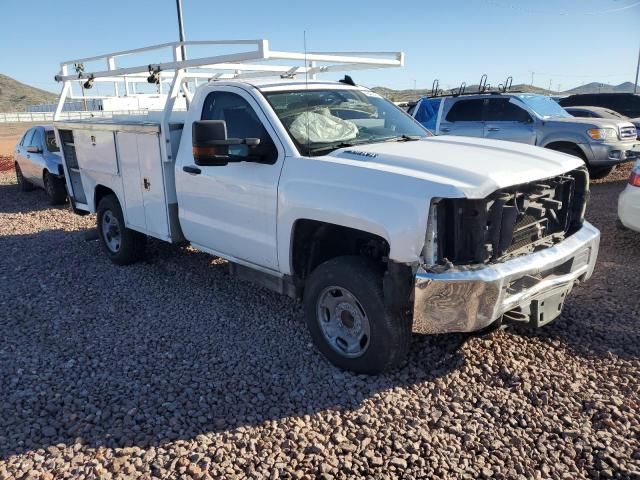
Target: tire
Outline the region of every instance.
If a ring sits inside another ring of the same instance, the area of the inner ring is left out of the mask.
[[[589,173],[590,179],[595,180],[602,179],[609,175],[613,171],[615,170],[616,166],[602,167],[589,167]]]
[[[304,297],[304,306],[307,324],[311,336],[318,350],[333,364],[342,369],[365,374],[377,374],[400,366],[404,361],[409,350],[411,338],[411,320],[390,312],[385,305],[382,284],[383,275],[376,266],[364,258],[353,256],[345,256],[332,259],[320,265],[311,273],[306,282]],[[357,340],[362,333],[361,342]]]
[[[33,184],[26,180],[23,175],[21,171],[20,167],[18,163],[15,163],[15,169],[17,182],[19,186],[21,191],[26,192],[32,191],[34,188]]]
[[[587,164],[590,179],[595,180],[604,178],[612,172],[615,168],[615,166],[601,167],[593,167],[589,165],[583,153],[578,147],[574,147],[562,145],[558,147],[550,147],[550,149],[560,152],[579,157]]]
[[[121,265],[128,265],[136,262],[144,258],[146,242],[146,235],[140,233],[125,227],[124,219],[121,207],[116,196],[111,194],[102,198],[99,203],[97,210],[97,228],[100,241],[103,250],[114,264]]]
[[[60,205],[66,203],[67,197],[66,187],[63,180],[50,174],[49,172],[45,172],[43,179],[45,191],[50,201],[51,205]]]

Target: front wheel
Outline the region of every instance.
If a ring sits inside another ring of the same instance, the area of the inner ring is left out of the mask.
[[[114,264],[121,265],[126,265],[134,263],[140,260],[144,257],[146,241],[146,236],[133,230],[126,228],[121,207],[116,196],[111,194],[102,198],[98,204],[97,213],[97,226],[102,248]]]
[[[67,198],[67,194],[65,184],[63,179],[53,176],[46,171],[44,174],[44,187],[50,202],[53,205],[60,205],[65,203]]]
[[[396,314],[392,314],[385,305],[382,284],[382,274],[376,266],[363,257],[345,256],[327,261],[316,268],[309,277],[305,286],[304,305],[308,328],[315,345],[328,360],[339,368],[359,373],[376,374],[386,371],[398,366],[404,361],[409,350],[411,334],[411,323],[408,319]]]

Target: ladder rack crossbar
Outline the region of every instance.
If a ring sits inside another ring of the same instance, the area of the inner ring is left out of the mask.
[[[218,71],[236,70],[240,73],[232,78],[242,78],[241,72],[249,71],[252,77],[261,72],[267,76],[288,71],[295,67],[295,73],[314,73],[343,71],[366,68],[379,68],[400,67],[404,65],[404,54],[400,52],[316,52],[309,53],[280,51],[270,51],[267,40],[218,40],[214,41],[196,41],[168,43],[62,62],[60,72],[55,78],[60,82],[139,75],[147,74],[151,68],[161,73],[182,70],[188,76],[196,71],[208,69]],[[237,53],[182,59],[180,49],[181,45],[190,46],[223,46],[254,45],[255,49]],[[121,57],[166,49],[171,48],[173,52],[173,61],[118,68],[115,61]],[[278,60],[309,62],[305,66],[293,67],[289,65],[258,64],[249,62],[270,62]],[[84,71],[84,63],[101,61],[106,61],[107,70]],[[80,72],[72,73],[76,65],[82,65]]]

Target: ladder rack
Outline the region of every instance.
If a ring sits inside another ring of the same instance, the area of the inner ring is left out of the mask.
[[[129,95],[129,83],[155,83],[161,87],[163,83],[171,84],[165,106],[172,108],[175,99],[182,91],[188,104],[193,96],[187,83],[228,79],[245,79],[275,76],[283,78],[291,78],[297,75],[305,75],[313,81],[318,73],[341,72],[354,70],[399,67],[404,66],[404,54],[400,52],[291,52],[270,50],[268,40],[222,40],[173,42],[72,60],[65,61],[60,64],[60,71],[54,78],[63,85],[54,120],[59,118],[65,101],[69,98],[84,98],[84,89],[90,89],[95,82],[112,82],[114,95],[119,97],[119,84],[125,84],[125,95]],[[146,54],[158,55],[170,53],[170,61],[126,67],[117,67],[118,60],[124,57]],[[243,51],[232,53],[209,55],[184,59],[181,54],[183,45],[185,50],[189,47],[231,47]],[[107,68],[89,71],[85,67],[86,63],[101,62]],[[83,86],[83,97],[74,95],[71,85],[78,82]]]

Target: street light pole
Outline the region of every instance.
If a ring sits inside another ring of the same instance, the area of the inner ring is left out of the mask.
[[[634,94],[637,93],[639,76],[640,70],[640,49],[639,47],[638,58],[636,73],[634,88]]]
[[[179,34],[180,42],[185,42],[184,27],[182,13],[182,0],[176,0],[177,12],[178,18]],[[186,60],[186,50],[185,45],[181,45],[182,60]]]

